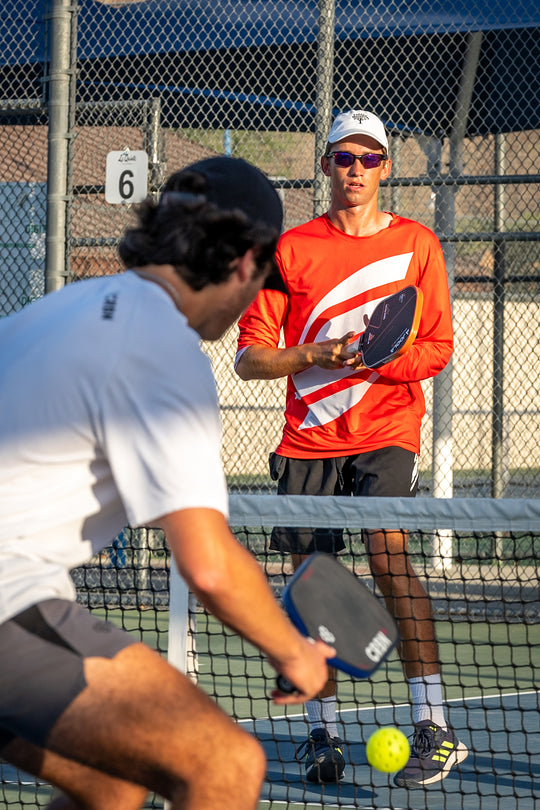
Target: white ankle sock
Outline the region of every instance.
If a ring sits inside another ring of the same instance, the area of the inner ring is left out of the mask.
[[[412,678],[408,681],[410,690],[413,710],[413,722],[416,723],[427,719],[431,720],[439,726],[446,729],[447,725],[443,708],[441,679],[439,673],[430,675]]]
[[[320,699],[308,701],[306,707],[310,727],[310,731],[322,727],[326,729],[328,736],[332,737],[339,736],[336,721],[336,700],[335,696],[331,696]]]

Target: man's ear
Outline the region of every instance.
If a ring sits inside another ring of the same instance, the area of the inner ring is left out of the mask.
[[[249,248],[243,256],[236,258],[236,264],[235,271],[238,277],[238,280],[244,282],[252,280],[253,274],[256,267],[254,256],[254,252],[252,248]]]
[[[392,165],[392,161],[389,157],[388,160],[384,161],[382,173],[381,171],[381,180],[386,180],[389,176],[391,172]]]
[[[330,168],[329,159],[324,155],[323,155],[320,160],[321,168],[324,175],[329,177],[331,172],[330,173]]]

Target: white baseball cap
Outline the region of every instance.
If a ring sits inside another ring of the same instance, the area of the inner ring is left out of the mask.
[[[364,135],[373,138],[388,152],[388,141],[383,122],[375,114],[362,110],[352,110],[340,114],[335,118],[328,137],[328,143],[333,144],[350,136],[355,135]]]

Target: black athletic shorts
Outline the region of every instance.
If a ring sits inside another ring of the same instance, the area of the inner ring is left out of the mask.
[[[369,452],[336,458],[310,459],[289,458],[272,453],[270,457],[270,472],[272,479],[278,482],[278,495],[318,495],[401,497],[415,497],[418,487],[418,457],[414,452],[398,447],[392,446]],[[275,527],[271,534],[270,548],[284,553],[307,554],[317,551],[336,553],[344,549],[343,532],[339,529],[324,529]]]
[[[86,685],[83,666],[85,658],[94,656],[112,658],[122,649],[136,642],[135,638],[110,623],[102,621],[74,602],[61,599],[51,599],[39,603],[18,614],[0,625],[0,750],[17,736],[43,747],[52,727],[63,712]]]

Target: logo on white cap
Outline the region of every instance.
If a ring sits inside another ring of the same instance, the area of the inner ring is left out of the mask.
[[[353,112],[351,116],[354,120],[356,120],[360,123],[364,122],[369,120],[369,116],[367,113],[363,112]]]
[[[328,137],[328,142],[332,144],[354,135],[364,135],[373,138],[388,152],[388,141],[383,122],[374,114],[370,112],[361,110],[353,110],[339,114],[334,121]]]

